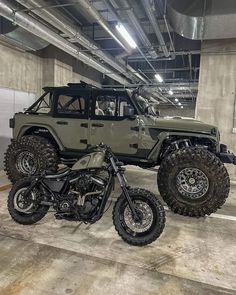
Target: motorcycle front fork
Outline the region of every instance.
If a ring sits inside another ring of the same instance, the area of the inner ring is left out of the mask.
[[[139,221],[139,217],[135,209],[135,207],[133,203],[131,198],[130,197],[128,190],[129,187],[126,179],[123,173],[120,168],[119,166],[118,168],[113,158],[110,159],[110,160],[115,173],[117,177],[121,187],[123,193],[126,198],[129,205],[130,209],[132,213],[132,215],[135,221]]]

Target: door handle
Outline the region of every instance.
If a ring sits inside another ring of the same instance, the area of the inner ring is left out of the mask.
[[[57,121],[56,123],[60,125],[68,125],[68,122],[64,121]]]
[[[94,123],[93,122],[92,127],[104,127],[104,124],[100,123]]]

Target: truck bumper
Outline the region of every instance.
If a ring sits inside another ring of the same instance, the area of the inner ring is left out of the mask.
[[[220,144],[220,153],[217,155],[223,163],[227,163],[236,165],[236,156],[232,153],[227,150],[227,146],[223,144]]]

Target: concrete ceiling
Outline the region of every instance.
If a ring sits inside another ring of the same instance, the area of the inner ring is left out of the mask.
[[[7,2],[14,6],[15,10],[25,14],[41,23],[60,37],[65,39],[65,42],[70,42],[75,48],[77,47],[92,58],[105,65],[123,78],[119,81],[129,80],[125,87],[132,87],[143,85],[153,86],[153,91],[158,92],[167,98],[166,103],[175,102],[175,97],[184,104],[194,104],[197,96],[197,85],[199,76],[200,56],[200,50],[201,42],[187,39],[174,32],[166,15],[165,0],[144,0],[140,1],[132,0],[92,0],[88,1],[76,0],[67,1],[61,0],[55,0],[45,1],[46,6],[41,6],[39,1],[33,0],[8,0]],[[46,10],[58,13],[66,19],[85,39],[92,42],[88,45],[81,43],[78,37],[74,38],[66,30],[66,24],[63,29],[56,24],[55,26],[52,21],[48,22],[43,14]],[[128,52],[114,37],[118,37],[115,28],[116,22],[122,22],[135,40],[139,48]],[[163,77],[164,82],[156,87],[157,82],[153,76],[157,73]],[[167,93],[171,88],[174,92],[174,96]],[[149,11],[144,7],[145,3],[151,7]],[[136,20],[139,29],[133,25]],[[85,9],[86,5],[90,5],[90,9]],[[105,28],[105,25],[109,26],[110,31]],[[158,37],[158,30],[162,33]],[[108,61],[113,59],[113,64]],[[95,10],[98,14],[93,14]],[[30,50],[27,46],[25,50]],[[109,87],[113,87],[112,82]]]

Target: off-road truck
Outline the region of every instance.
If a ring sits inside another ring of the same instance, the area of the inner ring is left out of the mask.
[[[80,83],[61,87],[45,87],[43,95],[31,106],[24,112],[15,114],[14,118],[10,119],[10,126],[13,130],[13,139],[5,154],[5,170],[10,180],[14,182],[27,175],[37,174],[44,170],[57,170],[59,163],[71,165],[79,158],[88,152],[90,146],[102,142],[110,146],[118,158],[126,164],[132,164],[147,168],[159,166],[157,181],[160,193],[163,199],[174,212],[184,215],[200,217],[214,212],[223,205],[229,193],[230,180],[223,162],[236,164],[235,156],[227,151],[226,145],[220,144],[220,133],[216,127],[196,120],[187,120],[179,118],[162,118],[157,116],[152,106],[136,91],[109,89],[96,89]]]

